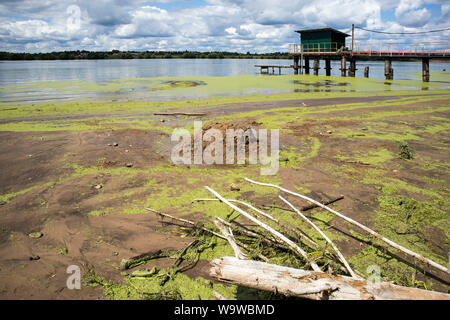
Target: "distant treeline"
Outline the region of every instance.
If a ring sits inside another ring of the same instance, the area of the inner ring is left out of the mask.
[[[287,52],[280,52],[260,54],[247,52],[248,53],[224,52],[207,52],[185,51],[147,51],[143,52],[114,50],[106,52],[96,52],[81,50],[69,51],[45,53],[22,53],[0,52],[0,60],[67,60],[90,59],[169,59],[173,58],[192,59],[288,59],[289,57]]]

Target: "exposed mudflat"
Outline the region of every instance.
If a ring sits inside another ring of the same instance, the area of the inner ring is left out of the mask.
[[[0,175],[0,299],[100,299],[105,296],[101,287],[82,286],[81,290],[69,290],[66,286],[66,268],[70,265],[80,265],[83,275],[90,269],[103,278],[118,284],[124,283],[119,266],[121,260],[153,250],[181,250],[193,239],[180,234],[179,228],[162,222],[159,217],[144,210],[146,206],[177,216],[210,223],[216,215],[223,217],[230,213],[226,206],[190,203],[194,198],[211,197],[202,186],[209,185],[231,198],[245,200],[261,207],[273,205],[281,206],[277,191],[268,192],[244,182],[246,176],[259,181],[259,165],[192,165],[174,166],[170,159],[171,146],[170,131],[177,127],[192,128],[194,119],[203,121],[204,125],[221,124],[220,129],[235,123],[257,123],[260,128],[280,129],[280,167],[276,176],[263,179],[320,200],[327,200],[344,194],[344,199],[331,205],[350,217],[373,228],[403,245],[445,265],[448,261],[450,224],[449,214],[450,154],[450,96],[441,95],[379,96],[251,102],[196,107],[194,111],[208,113],[203,117],[154,116],[152,112],[141,112],[136,116],[140,125],[128,118],[133,116],[133,111],[120,113],[113,124],[114,115],[103,113],[92,115],[54,115],[0,120],[3,124],[21,121],[43,121],[42,129],[1,131]],[[363,232],[339,219],[316,209],[306,213],[325,228],[354,268],[364,275],[368,265],[379,264],[385,279],[400,284],[448,292],[450,277],[385,246],[371,242]],[[62,118],[66,121],[95,121],[95,129],[46,130],[53,122]],[[199,277],[208,278],[209,260],[222,252],[211,251],[186,273],[192,279]],[[414,216],[416,207],[408,207],[410,217],[396,216],[406,200],[426,204],[419,217]],[[399,141],[406,141],[416,154],[412,160],[399,159]],[[150,262],[146,267],[166,267],[174,262],[166,258]],[[300,208],[308,203],[292,197],[287,198]],[[40,239],[30,238],[27,234],[38,231],[44,233]],[[238,184],[242,191],[230,191],[230,183]],[[294,216],[289,223],[303,223]],[[271,210],[273,216],[283,212]],[[141,123],[150,123],[148,129]]]

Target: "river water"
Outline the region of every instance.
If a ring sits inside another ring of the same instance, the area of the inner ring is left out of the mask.
[[[73,60],[65,61],[61,60],[51,61],[0,61],[0,101],[6,102],[23,101],[28,89],[19,87],[25,85],[49,82],[69,82],[73,81],[91,83],[104,83],[121,79],[167,77],[199,77],[203,76],[222,77],[241,75],[259,75],[259,69],[254,66],[258,64],[275,65],[291,65],[293,60],[247,59],[146,59],[118,60]],[[397,62],[393,61],[394,80],[421,80],[421,62]],[[384,61],[357,61],[356,77],[362,77],[365,65],[370,67],[370,78],[384,79]],[[67,91],[63,94],[57,90],[50,93],[43,88],[37,90],[34,87],[31,100],[48,100],[84,96],[79,92],[72,92],[72,97]],[[450,63],[430,63],[431,75],[431,82],[450,82]],[[340,61],[332,61],[332,76],[340,76]],[[282,69],[282,74],[286,75],[293,74],[293,69]],[[319,75],[324,75],[323,62],[321,60]],[[433,74],[439,74],[439,77],[433,78]],[[7,90],[14,87],[14,90]]]

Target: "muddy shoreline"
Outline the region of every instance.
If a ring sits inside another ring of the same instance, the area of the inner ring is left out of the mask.
[[[193,119],[187,117],[153,116],[153,112],[135,114],[131,113],[98,113],[95,117],[119,118],[115,125],[96,123],[102,130],[14,131],[0,131],[1,151],[0,208],[0,299],[102,299],[106,296],[102,287],[82,286],[81,290],[69,290],[66,286],[66,268],[70,265],[80,265],[83,275],[92,268],[98,275],[119,285],[126,283],[119,269],[121,260],[151,250],[180,250],[194,238],[182,235],[176,226],[164,224],[155,216],[146,212],[143,207],[150,206],[168,213],[198,221],[211,222],[214,215],[227,216],[227,208],[206,205],[191,205],[192,198],[206,196],[202,186],[212,184],[236,198],[243,198],[261,206],[277,203],[277,193],[267,194],[244,184],[244,176],[259,177],[259,166],[174,166],[170,160],[170,130],[178,126],[191,126]],[[449,214],[450,155],[450,97],[415,94],[412,96],[378,96],[346,98],[307,99],[238,103],[194,108],[195,112],[205,112],[208,116],[196,118],[207,123],[212,122],[255,121],[267,128],[280,128],[281,166],[273,181],[293,190],[301,190],[313,198],[324,199],[345,195],[335,206],[352,218],[368,225],[433,259],[447,262],[449,250]],[[344,222],[316,210],[308,214],[317,221],[321,221],[355,269],[363,273],[370,264],[381,264],[383,277],[395,283],[448,292],[450,279],[448,275],[421,265],[397,252],[380,246],[373,246],[372,241]],[[0,120],[1,124],[25,121],[40,121],[47,123],[58,120],[89,120],[93,114],[42,116]],[[208,260],[225,249],[208,252],[187,275],[192,279],[199,277],[208,280]],[[390,216],[402,208],[398,203],[407,199],[419,206],[426,205],[422,211],[411,211],[412,219]],[[156,121],[164,129],[135,127],[133,122],[119,122],[125,116],[136,116],[142,121]],[[407,141],[417,154],[412,161],[399,159],[398,141]],[[146,267],[164,268],[173,263],[170,259],[151,261]],[[231,182],[242,186],[242,191],[228,191]],[[37,240],[27,236],[32,232],[42,232],[43,236]],[[298,206],[306,205],[302,201],[291,199]],[[300,223],[295,218],[287,217],[293,223]]]

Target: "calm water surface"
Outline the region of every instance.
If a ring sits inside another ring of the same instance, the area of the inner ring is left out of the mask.
[[[0,61],[0,86],[6,87],[0,94],[0,101],[12,101],[27,92],[8,92],[7,86],[22,85],[41,82],[70,81],[81,81],[91,83],[102,83],[120,79],[139,78],[166,77],[226,76],[249,74],[259,74],[259,69],[253,66],[257,64],[282,65],[291,65],[293,60],[245,59],[149,59],[137,60],[102,60],[36,61]],[[420,80],[421,68],[421,62],[393,62],[394,74],[394,80]],[[362,77],[365,65],[370,67],[370,77],[384,79],[384,62],[374,61],[370,62],[360,61],[357,65],[356,77]],[[57,93],[50,94],[42,89],[42,100],[51,100],[61,98],[76,98],[80,93],[75,92],[71,95],[66,92],[64,96]],[[450,70],[450,63],[430,63],[431,72],[442,72],[444,68]],[[340,76],[340,61],[332,61],[332,75]],[[322,61],[318,75],[324,75],[324,62]],[[282,74],[293,74],[293,69],[282,69]],[[39,92],[33,91],[33,100],[39,100]]]

